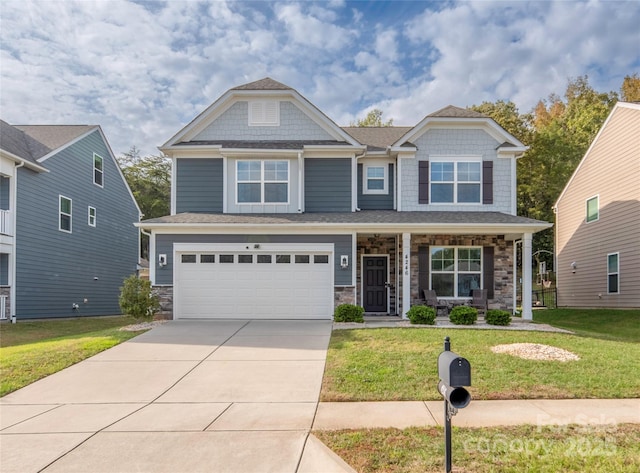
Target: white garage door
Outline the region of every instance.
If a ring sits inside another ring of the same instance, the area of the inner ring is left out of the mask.
[[[279,250],[254,252],[219,249],[175,252],[174,318],[259,318],[310,319],[331,318],[333,311],[333,257],[331,252],[292,250]]]

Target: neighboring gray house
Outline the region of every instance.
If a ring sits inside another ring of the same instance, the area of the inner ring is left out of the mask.
[[[337,303],[361,304],[369,314],[403,314],[422,299],[422,289],[435,289],[440,299],[449,303],[469,301],[473,288],[487,288],[490,306],[511,310],[515,307],[514,283],[516,243],[522,242],[524,253],[524,316],[531,319],[531,234],[549,227],[548,223],[516,216],[516,160],[527,148],[485,115],[451,106],[426,116],[416,127],[366,128],[340,128],[298,92],[270,77],[229,90],[160,148],[173,161],[171,215],[141,222],[140,226],[150,232],[150,277],[176,318],[330,318]]]
[[[556,213],[556,241],[558,306],[578,307],[640,308],[640,103],[618,102],[605,122],[558,199],[554,208]]]
[[[123,279],[136,272],[139,254],[139,230],[133,225],[140,220],[140,211],[100,127],[96,126],[15,126],[0,120],[0,317],[7,318],[14,316],[18,319],[120,314],[118,295]]]

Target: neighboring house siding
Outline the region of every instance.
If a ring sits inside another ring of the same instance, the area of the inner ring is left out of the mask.
[[[205,129],[192,139],[196,141],[201,140],[314,140],[330,140],[335,139],[324,130],[293,103],[288,101],[280,101],[280,126],[248,126],[248,102],[242,101],[234,104]]]
[[[289,200],[288,204],[236,204],[237,198],[237,185],[236,176],[238,159],[233,159],[229,158],[227,162],[227,213],[297,213],[299,210],[298,159],[290,159],[275,157],[261,157],[257,154],[255,155],[263,161],[289,161],[289,183],[288,188],[289,196]],[[247,160],[251,158],[243,158],[239,160]]]
[[[391,164],[388,165],[388,194],[363,194],[363,188],[364,184],[363,179],[363,165],[359,164],[357,169],[358,173],[357,179],[358,185],[358,207],[362,210],[393,210],[394,208],[395,177],[394,172],[394,166]]]
[[[430,129],[414,141],[418,149],[415,159],[402,159],[400,164],[401,194],[399,198],[402,202],[401,207],[403,211],[417,211],[426,210],[449,211],[463,210],[468,211],[495,211],[512,214],[512,190],[512,168],[515,164],[515,160],[510,158],[498,158],[496,149],[500,144],[485,131],[477,129]],[[429,161],[431,156],[481,156],[483,161],[493,161],[493,204],[419,204],[419,161]]]
[[[304,160],[305,198],[305,212],[347,212],[352,210],[351,187],[352,183],[351,158],[337,158],[333,159],[323,158],[308,158]]]
[[[156,285],[172,285],[174,268],[173,263],[173,243],[180,243],[334,243],[334,285],[339,286],[348,286],[352,284],[352,278],[353,264],[349,265],[351,269],[345,270],[340,267],[340,256],[345,255],[349,256],[349,261],[353,261],[352,250],[352,235],[217,235],[213,234],[191,235],[157,234],[156,239],[156,254],[167,254],[167,265],[163,267],[156,266]]]
[[[133,225],[138,219],[138,211],[99,132],[95,132],[44,161],[49,172],[38,174],[24,168],[18,169],[16,249],[16,318],[60,317],[120,314],[118,299],[123,279],[136,272],[139,249],[138,231]],[[59,194],[72,199],[72,234],[59,231]],[[104,158],[104,189],[93,184],[93,152]],[[94,207],[97,212],[97,227],[88,226],[88,206]],[[79,304],[79,311],[72,310],[73,303]]]
[[[181,158],[176,160],[176,212],[215,213],[222,213],[223,209],[223,158],[189,159]]]
[[[640,181],[640,111],[619,107],[614,113],[587,155],[558,203],[557,220],[558,305],[574,307],[601,307],[640,308]],[[618,294],[607,294],[607,254],[618,252],[620,269]],[[599,219],[586,224],[586,200],[598,195],[599,200]],[[577,264],[575,274],[570,266],[573,261]]]

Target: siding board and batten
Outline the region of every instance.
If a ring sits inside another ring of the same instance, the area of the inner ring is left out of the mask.
[[[306,158],[304,167],[305,197],[305,212],[347,212],[352,211],[352,201],[351,197],[352,183],[352,176],[351,158]]]
[[[176,212],[214,213],[223,211],[223,158],[215,158],[189,159],[181,158],[176,160]]]

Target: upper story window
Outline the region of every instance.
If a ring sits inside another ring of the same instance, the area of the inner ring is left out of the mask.
[[[93,176],[94,184],[99,185],[97,186],[103,187],[104,177],[104,171],[103,164],[104,166],[103,158],[95,154],[93,156]]]
[[[619,293],[619,253],[612,253],[607,255],[608,293],[615,293],[615,294]]]
[[[71,233],[72,229],[72,200],[64,196],[60,195],[59,198],[59,230],[66,232]]]
[[[263,160],[251,160],[249,161],[237,161],[236,175],[237,183],[237,204],[268,204],[272,203],[287,204],[289,200],[289,161]]]
[[[364,178],[363,187],[363,194],[388,194],[388,166],[382,165],[365,165],[364,167],[363,180]]]
[[[482,247],[431,247],[430,255],[431,279],[431,288],[436,291],[437,297],[471,297],[473,289],[481,289],[482,271]]]
[[[475,161],[432,161],[430,168],[430,195],[431,203],[481,203],[482,165],[481,160]]]
[[[263,100],[259,101],[249,101],[249,111],[248,116],[249,126],[279,126],[279,120],[280,116],[279,109],[279,101],[275,100]]]
[[[88,225],[94,227],[96,227],[96,217],[97,219],[96,213],[96,209],[93,207],[89,206],[88,209]]]
[[[587,223],[595,221],[599,219],[599,196],[595,196],[586,200],[586,221]]]

